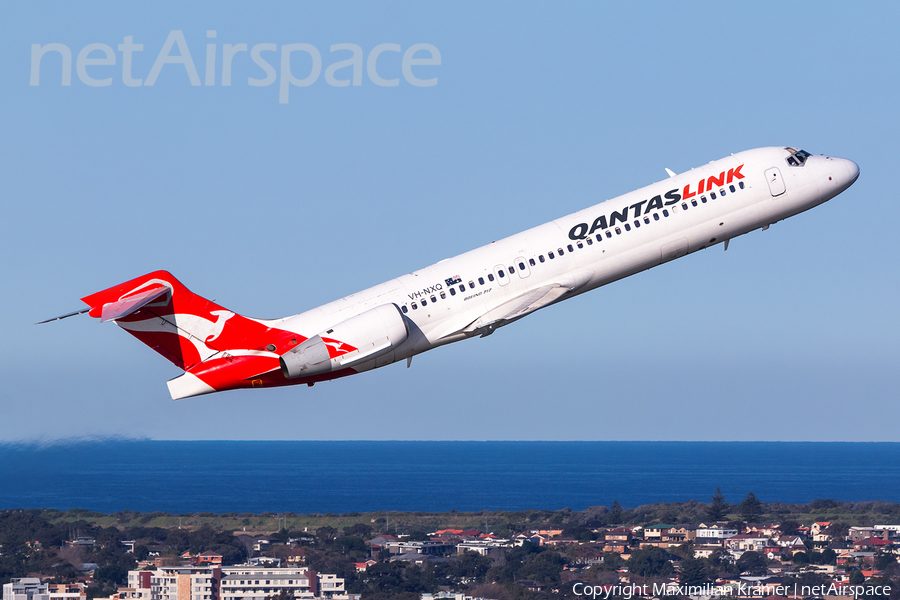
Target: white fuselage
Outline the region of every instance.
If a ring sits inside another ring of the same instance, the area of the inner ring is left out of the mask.
[[[767,147],[738,153],[424,268],[303,313],[264,323],[309,336],[380,305],[395,304],[402,312],[409,326],[409,337],[391,353],[354,367],[357,372],[383,366],[453,341],[488,333],[537,309],[615,281],[671,260],[763,227],[809,209],[839,194],[856,180],[859,170],[853,161],[822,156],[795,155],[784,147]]]

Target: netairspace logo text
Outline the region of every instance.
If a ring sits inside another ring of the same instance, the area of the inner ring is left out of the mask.
[[[319,81],[323,65],[322,53],[313,45],[306,43],[285,44],[280,47],[273,43],[260,43],[250,47],[245,43],[223,43],[220,53],[216,43],[206,43],[204,79],[202,83],[182,30],[171,30],[151,68],[143,77],[136,77],[132,69],[134,54],[144,51],[144,44],[134,42],[133,36],[125,36],[122,43],[117,46],[118,54],[108,44],[94,43],[85,46],[77,53],[76,70],[78,80],[90,87],[112,86],[117,61],[121,59],[121,82],[128,87],[152,87],[165,67],[184,72],[191,86],[215,86],[218,73],[221,87],[232,86],[232,69],[237,61],[252,62],[258,67],[260,77],[247,77],[247,86],[266,87],[279,82],[279,103],[287,105],[291,86],[308,87]],[[365,72],[370,82],[380,87],[395,87],[400,85],[400,78],[386,79],[379,75],[379,66],[399,63],[405,83],[417,87],[437,86],[438,77],[419,78],[435,74],[435,67],[441,65],[441,54],[434,45],[423,43],[414,44],[404,49],[397,43],[383,43],[372,47],[365,59]],[[324,76],[325,82],[332,87],[363,86],[363,48],[350,42],[330,45]],[[31,44],[30,86],[40,86],[42,62],[55,59],[61,61],[61,86],[70,86],[72,81],[72,49],[61,43]],[[206,36],[208,40],[217,38],[216,30],[207,30]],[[296,57],[298,64],[304,53],[303,68],[295,64],[292,69],[292,58]],[[281,68],[276,71],[273,62]],[[297,74],[293,69],[304,71]]]

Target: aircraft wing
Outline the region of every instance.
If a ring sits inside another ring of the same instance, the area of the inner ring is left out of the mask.
[[[481,335],[483,337],[489,335],[498,328],[525,316],[556,301],[569,292],[570,288],[555,283],[531,290],[504,303],[490,310],[462,328],[456,328],[442,337],[463,333],[469,336]]]

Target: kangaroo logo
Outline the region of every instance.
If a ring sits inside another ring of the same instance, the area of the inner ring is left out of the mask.
[[[217,318],[213,326],[213,333],[205,338],[205,342],[208,343],[213,341],[220,336],[224,329],[226,322],[236,314],[227,310],[217,310],[209,312]]]

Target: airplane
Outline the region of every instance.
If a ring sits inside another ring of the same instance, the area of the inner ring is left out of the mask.
[[[740,152],[678,175],[666,168],[669,178],[294,316],[277,319],[256,319],[240,315],[193,293],[167,271],[156,271],[82,298],[89,307],[42,323],[86,312],[103,322],[112,321],[185,372],[167,383],[171,398],[178,399],[227,390],[315,383],[363,372],[405,360],[408,367],[415,355],[452,342],[489,334],[538,310],[697,251],[722,243],[726,250],[731,239],[806,211],[840,194],[857,180],[860,167],[851,160],[812,154],[794,147],[766,147]]]

